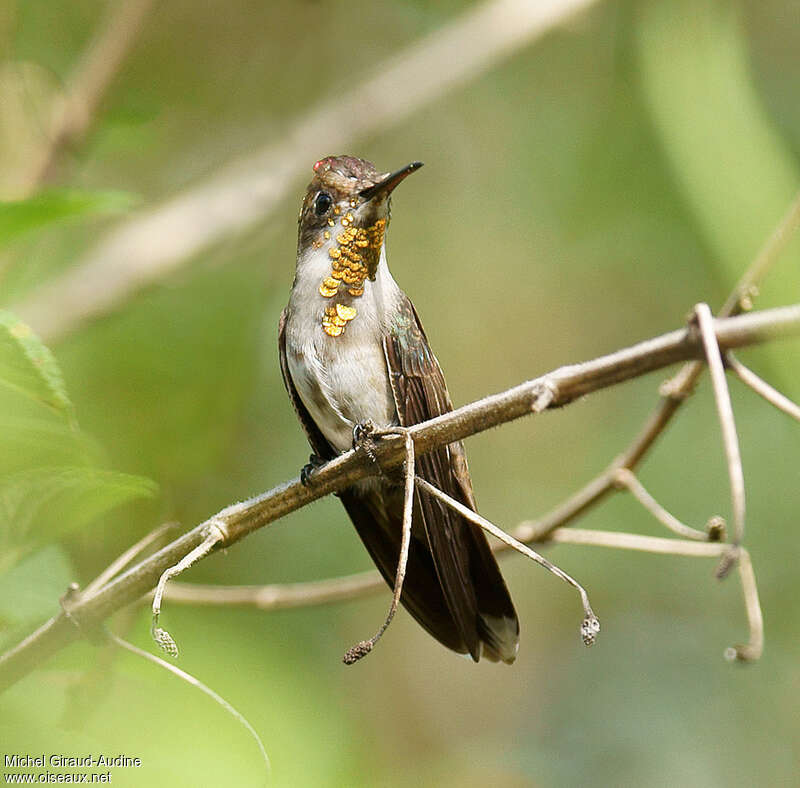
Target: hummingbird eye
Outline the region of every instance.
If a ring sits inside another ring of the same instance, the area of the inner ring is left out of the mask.
[[[323,216],[331,208],[333,201],[330,195],[326,192],[321,192],[317,194],[314,203],[314,207],[315,213],[319,216]]]

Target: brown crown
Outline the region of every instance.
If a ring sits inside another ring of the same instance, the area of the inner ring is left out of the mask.
[[[379,172],[371,162],[357,157],[344,155],[326,157],[316,162],[313,167],[314,174],[308,191],[326,189],[341,197],[352,195],[379,182],[384,174]]]

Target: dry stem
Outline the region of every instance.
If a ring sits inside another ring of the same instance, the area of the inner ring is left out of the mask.
[[[175,565],[206,541],[210,524],[220,528],[224,539],[213,547],[229,546],[253,531],[325,495],[344,488],[376,472],[373,464],[351,451],[337,457],[316,471],[308,488],[297,478],[255,498],[229,507],[128,570],[91,595],[72,594],[68,615],[57,615],[0,658],[0,690],[29,672],[32,668],[125,605],[135,601],[155,585],[162,573]],[[553,395],[549,407],[560,407],[590,393],[681,360],[702,357],[703,349],[694,332],[682,329],[585,363],[563,367],[547,375],[409,428],[417,455],[535,412],[541,405],[542,392],[547,389]],[[800,304],[717,321],[713,323],[719,346],[726,349],[800,333]],[[381,467],[388,469],[402,464],[405,455],[403,438],[390,436],[377,443],[376,454]],[[551,516],[546,522],[548,531],[557,525]],[[575,516],[568,510],[562,523]],[[542,538],[528,533],[530,539]]]
[[[531,559],[574,588],[579,592],[584,612],[584,617],[580,630],[582,640],[587,647],[593,645],[600,630],[600,624],[590,605],[588,595],[583,586],[566,573],[529,547],[501,529],[488,520],[462,504],[420,477],[417,477],[416,482],[419,487],[435,497],[473,523],[489,533],[512,549]]]
[[[362,641],[349,649],[344,656],[343,661],[346,665],[353,664],[368,654],[387,629],[395,615],[399,604],[406,572],[408,558],[411,540],[413,506],[415,483],[415,464],[414,443],[409,432],[404,428],[392,429],[383,434],[401,434],[404,440],[406,456],[405,465],[405,483],[401,543],[392,600],[389,611],[385,620],[381,627],[373,637],[366,641]]]
[[[794,419],[800,422],[800,407],[761,378],[735,358],[732,353],[727,353],[725,360],[726,366],[737,375],[740,380],[771,404]]]
[[[660,554],[693,557],[708,557],[723,558],[730,552],[730,546],[720,542],[702,542],[655,537],[627,533],[570,528],[558,528],[549,535],[549,542],[564,544],[596,546]],[[763,622],[754,571],[748,551],[741,546],[738,550],[738,564],[749,629],[749,640],[747,644],[728,648],[725,652],[726,658],[747,661],[758,660],[763,652]]]
[[[744,478],[734,417],[721,353],[713,332],[713,318],[708,304],[697,304],[694,314],[700,331],[711,376],[715,400],[720,423],[729,478],[733,516],[733,549],[726,554],[717,570],[717,576],[721,578],[725,576],[738,556],[738,547],[743,541],[745,522],[745,493]]]

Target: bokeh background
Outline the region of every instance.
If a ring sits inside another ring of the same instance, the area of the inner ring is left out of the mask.
[[[418,158],[427,165],[395,193],[388,251],[394,275],[416,302],[457,404],[680,326],[696,301],[719,306],[800,188],[800,7],[794,1],[604,0],[537,38],[530,36],[405,115],[363,132],[369,101],[349,120],[336,116],[294,147],[277,208],[223,236],[93,318],[54,332],[34,308],[40,287],[79,267],[108,234],[171,199],[212,182],[225,167],[269,146],[282,151],[307,113],[350,92],[422,41],[434,40],[479,6],[466,2],[168,0],[152,5],[82,137],[60,152],[45,181],[30,180],[51,134],[50,118],[94,34],[125,4],[95,0],[3,0],[0,9],[0,243],[0,303],[39,330],[55,357],[49,361],[9,317],[3,327],[4,386],[0,400],[0,636],[9,645],[57,610],[57,599],[72,579],[85,584],[123,549],[165,520],[191,527],[226,505],[293,477],[309,454],[280,382],[275,327],[292,281],[299,200],[316,157],[347,152],[370,158],[386,171]],[[715,581],[713,561],[565,546],[546,553],[586,585],[604,629],[594,649],[582,648],[577,633],[580,611],[573,591],[522,558],[502,561],[523,625],[520,655],[514,667],[470,663],[445,651],[402,612],[372,656],[350,669],[340,663],[345,648],[373,632],[384,616],[390,591],[346,603],[279,612],[166,606],[163,620],[183,649],[178,664],[213,687],[251,721],[271,755],[275,786],[797,785],[800,772],[800,581],[795,565],[800,488],[800,427],[736,384],[732,387],[748,493],[748,531],[765,617],[767,649],[757,665],[727,665],[722,651],[748,634],[737,580]],[[259,785],[264,776],[253,739],[206,696],[126,652],[81,643],[67,649],[0,697],[2,752],[129,755],[144,765],[114,772],[113,785]],[[597,394],[564,410],[473,437],[467,445],[480,510],[506,528],[547,511],[597,472],[631,439],[657,399],[658,375]],[[190,571],[185,579],[211,583],[278,583],[337,576],[369,568],[369,560],[335,498],[299,511]],[[641,468],[643,482],[676,516],[700,528],[712,514],[730,515],[727,481],[713,401],[705,379]],[[743,352],[741,358],[796,400],[800,394],[799,341]],[[660,534],[660,527],[631,500],[620,494],[583,516],[579,526]],[[762,286],[758,306],[795,302],[800,292],[800,251],[793,245]],[[147,614],[142,604],[111,619],[111,629],[150,651]],[[401,108],[420,88],[419,77],[390,98]],[[479,35],[462,42],[465,57],[485,44]],[[203,231],[203,221],[176,230],[181,239]],[[47,301],[52,315],[60,315],[58,283]],[[88,290],[101,294],[108,282],[97,272]],[[27,352],[39,358],[39,378],[26,366]],[[177,240],[153,235],[155,250]]]

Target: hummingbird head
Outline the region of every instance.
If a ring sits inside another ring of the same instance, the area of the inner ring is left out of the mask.
[[[390,196],[394,188],[407,176],[421,167],[422,162],[413,162],[393,173],[380,173],[371,162],[352,156],[329,156],[318,161],[313,165],[314,175],[305,195],[298,220],[298,253],[327,246],[333,269],[332,276],[350,289],[351,295],[360,295],[364,279],[374,280],[390,214]]]

